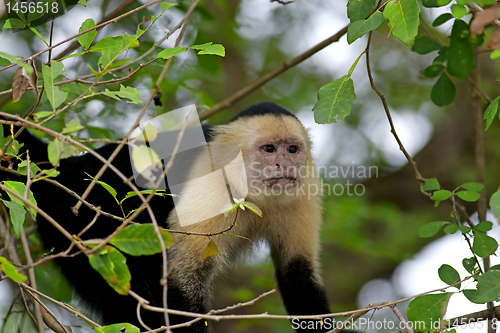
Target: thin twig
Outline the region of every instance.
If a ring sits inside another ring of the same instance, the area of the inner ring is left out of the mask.
[[[24,283],[20,283],[19,285],[23,288],[29,290],[35,294],[36,294],[59,306],[60,307],[78,317],[84,320],[90,324],[94,327],[102,328],[102,326],[97,323],[84,315],[78,311],[75,310],[71,307],[64,303],[44,294],[37,290],[32,288],[28,285]]]
[[[97,23],[97,25],[99,25],[108,21],[116,17],[121,13],[128,7],[138,1],[136,0],[127,0],[122,3],[113,11],[105,16],[102,20]],[[64,50],[56,56],[52,59],[58,61],[62,58],[69,54],[80,46],[79,42],[75,40]]]
[[[471,77],[470,81],[474,83],[471,89],[471,105],[474,121],[475,143],[475,156],[476,182],[482,184],[483,188],[480,192],[480,197],[477,202],[478,220],[479,223],[486,221],[487,206],[486,179],[485,180],[486,167],[484,149],[484,132],[483,111],[480,90],[476,88],[481,83],[480,69],[481,67],[480,56],[475,52],[474,61],[475,65],[468,77]],[[488,319],[488,333],[496,333],[496,326],[492,319]],[[490,257],[486,256],[483,260],[484,270],[485,272],[489,270],[490,266]],[[493,319],[494,313],[494,305],[492,301],[487,303],[487,306],[491,313]],[[476,50],[478,46],[474,46],[474,50]]]
[[[367,71],[370,84],[372,89],[374,90],[381,100],[388,120],[390,125],[391,131],[401,150],[405,156],[413,170],[416,179],[424,186],[426,179],[422,177],[417,167],[416,163],[409,154],[406,150],[399,137],[396,131],[388,105],[385,96],[380,92],[375,84],[372,74],[371,70],[370,61],[370,49],[372,34],[370,31],[366,48],[366,57]]]
[[[70,332],[66,326],[62,324],[59,320],[45,304],[38,298],[36,294],[35,294],[30,290],[26,290],[31,299],[35,300],[35,307],[38,306],[46,312],[45,321],[51,329],[55,331],[57,333],[70,333]]]
[[[474,273],[466,277],[462,280],[456,282],[445,287],[436,289],[421,293],[401,299],[400,300],[374,304],[369,304],[366,308],[342,312],[316,315],[275,315],[266,313],[256,314],[232,315],[221,315],[201,314],[192,312],[182,311],[171,309],[166,309],[143,304],[143,307],[148,310],[156,312],[168,312],[166,313],[189,317],[200,318],[218,321],[222,320],[249,319],[263,318],[274,319],[286,319],[290,320],[295,318],[302,319],[321,319],[329,317],[341,317],[359,313],[365,313],[371,310],[378,309],[400,303],[405,302],[417,297],[437,292],[443,292],[447,289],[455,286],[474,277],[478,273]],[[136,299],[140,300],[135,293],[129,293]]]
[[[24,252],[25,252],[26,261],[28,265],[32,265],[33,261],[30,250],[28,241],[23,228],[21,228],[20,235]],[[44,333],[45,329],[43,325],[43,320],[41,308],[39,304],[36,301],[34,304],[36,321],[36,325],[39,333]],[[37,289],[37,285],[33,268],[29,268],[28,271],[29,281],[32,288]]]
[[[89,32],[94,30],[99,29],[111,23],[115,23],[121,19],[150,6],[164,0],[154,0],[151,2],[136,8],[126,13],[115,18],[81,32],[70,37],[33,55],[22,60],[24,62],[35,59],[37,57],[57,47],[66,43],[71,40]],[[17,63],[13,63],[4,67],[0,68],[0,72],[17,65]]]
[[[407,330],[408,333],[413,333],[413,331],[412,327],[411,327],[403,316],[398,309],[396,305],[391,305],[390,308],[392,309],[394,313],[404,326]]]

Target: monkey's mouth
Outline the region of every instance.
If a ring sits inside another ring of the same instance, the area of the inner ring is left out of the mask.
[[[268,186],[272,186],[277,185],[281,186],[292,185],[296,185],[297,183],[297,178],[291,177],[273,177],[275,178],[270,178],[263,180],[263,183]]]

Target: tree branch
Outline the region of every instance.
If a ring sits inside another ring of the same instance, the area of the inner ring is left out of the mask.
[[[245,97],[271,80],[288,69],[297,65],[331,44],[338,41],[347,31],[347,26],[346,26],[330,37],[321,42],[307,51],[296,57],[284,62],[279,66],[277,68],[261,77],[252,83],[241,89],[226,99],[222,101],[200,114],[199,117],[201,121],[205,120],[224,109],[228,108],[241,99]]]

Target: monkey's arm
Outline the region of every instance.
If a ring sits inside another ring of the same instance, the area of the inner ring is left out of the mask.
[[[288,220],[278,222],[279,227],[275,229],[275,233],[270,240],[271,252],[275,268],[277,282],[287,312],[291,315],[315,315],[331,313],[325,290],[318,272],[319,265],[317,260],[319,252],[319,229],[321,221],[319,202],[306,201],[301,205],[296,205],[288,210]],[[320,321],[307,319],[303,320],[292,320],[292,327],[298,332],[326,332],[332,329],[322,328]],[[305,325],[312,323],[315,328],[311,330],[311,325]],[[305,331],[299,327],[308,327]],[[296,323],[302,323],[298,328]]]
[[[284,268],[280,268],[276,270],[276,277],[283,300],[288,313],[292,315],[310,315],[331,313],[324,288],[316,278],[310,261],[304,257],[298,256],[289,261]]]
[[[324,287],[318,280],[314,267],[310,259],[306,258],[305,256],[297,255],[284,264],[275,263],[276,269],[276,277],[281,295],[288,314],[293,315],[314,315],[331,313]],[[312,319],[300,320],[296,319],[292,321],[292,327],[298,332],[327,332],[332,329],[323,328],[320,322]]]

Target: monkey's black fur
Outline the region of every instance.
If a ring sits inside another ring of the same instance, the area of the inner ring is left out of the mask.
[[[81,254],[71,258],[60,258],[56,259],[66,277],[73,285],[78,295],[96,312],[102,317],[102,323],[107,324],[128,322],[140,327],[136,314],[137,302],[133,297],[118,295],[90,265],[87,257]],[[282,267],[276,269],[276,277],[288,313],[294,315],[309,315],[331,313],[324,289],[313,277],[312,264],[307,258],[298,257]],[[78,234],[95,217],[95,212],[82,205],[76,217],[70,209],[78,202],[73,196],[49,183],[42,181],[36,181],[31,188],[40,207],[51,216],[72,235]],[[151,302],[153,306],[163,307],[162,296],[163,290],[160,284],[162,273],[162,261],[161,254],[156,255],[135,257],[126,255],[127,263],[132,275],[131,289]],[[89,153],[61,160],[59,169],[60,175],[54,179],[81,196],[90,183],[86,173],[95,176],[103,164]],[[173,280],[168,282],[168,307],[174,309],[202,313],[209,310],[201,291],[198,295],[185,295]],[[38,214],[38,229],[46,249],[54,248],[56,253],[66,250],[70,244],[69,240]],[[265,102],[254,105],[239,113],[232,121],[246,117],[265,115],[287,116],[297,119],[291,112],[273,103]],[[117,216],[122,216],[119,206],[107,191],[97,184],[86,201],[104,210]],[[83,234],[83,239],[101,239],[112,233],[121,222],[101,215],[93,226]],[[170,196],[162,197],[154,196],[150,203],[156,219],[161,227],[168,228],[167,218],[173,207],[173,202]],[[25,132],[19,139],[30,152],[31,159],[36,162],[47,161],[45,144]],[[131,189],[112,171],[108,169],[100,179],[116,189],[118,199],[123,198]],[[127,177],[133,176],[128,149],[124,147],[112,163]],[[141,310],[141,315],[144,322],[152,329],[164,325],[164,314]],[[188,327],[173,332],[207,332],[206,323],[202,320]],[[138,207],[142,203],[138,197],[125,200],[123,210],[128,212]],[[109,144],[95,151],[107,159],[118,146],[114,144]],[[134,220],[141,223],[151,223],[148,213],[144,211]],[[192,318],[178,316],[170,316],[170,324],[182,323]],[[200,270],[198,285],[203,286],[204,272]],[[205,126],[203,131],[210,142],[210,128]],[[307,330],[303,332],[316,332],[328,330]]]
[[[232,122],[241,118],[246,117],[250,117],[266,115],[275,115],[277,116],[282,115],[292,117],[298,120],[296,116],[287,109],[276,104],[271,102],[260,102],[262,103],[255,104],[240,112],[236,116],[231,119],[231,123]]]

